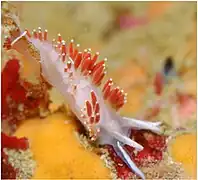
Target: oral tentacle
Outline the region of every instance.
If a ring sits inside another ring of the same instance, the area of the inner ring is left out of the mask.
[[[23,37],[28,33],[26,32],[25,30],[22,34],[11,42],[11,46],[12,46]]]
[[[123,158],[121,159],[125,159],[123,160],[127,163],[128,167],[130,167],[132,171],[140,177],[143,179],[141,180],[145,180],[145,177],[141,170],[139,169],[131,159],[127,152],[125,151],[123,147],[119,141],[117,141],[117,146],[122,155]]]
[[[131,126],[133,128],[143,129],[152,131],[153,132],[158,133],[158,134],[162,132],[162,130],[160,126],[163,123],[159,122],[148,122],[135,119],[126,117],[123,117],[124,127]]]
[[[112,136],[116,137],[115,138],[123,143],[135,148],[135,149],[139,151],[143,150],[143,146],[142,146],[136,142],[126,136],[123,135],[117,132],[111,132]]]

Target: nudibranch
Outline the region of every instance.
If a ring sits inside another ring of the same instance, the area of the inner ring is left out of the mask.
[[[97,63],[99,53],[91,54],[91,49],[88,49],[81,52],[78,44],[75,48],[73,39],[68,45],[62,38],[60,34],[58,34],[57,40],[49,41],[47,29],[43,32],[39,26],[38,30],[34,30],[31,34],[27,29],[17,38],[11,42],[11,46],[15,46],[23,38],[27,38],[38,50],[40,54],[40,64],[43,77],[64,96],[71,109],[88,132],[91,140],[94,141],[98,140],[99,144],[112,144],[119,155],[134,172],[143,179],[145,179],[144,175],[131,159],[124,147],[125,144],[135,148],[138,152],[142,150],[143,146],[130,139],[128,135],[130,128],[139,129],[145,129],[158,133],[162,132],[160,127],[161,122],[148,122],[120,116],[118,112],[121,107],[126,103],[126,95],[120,87],[115,87],[112,78],[108,79],[102,86],[102,81],[104,78],[106,73],[105,68],[105,59]]]

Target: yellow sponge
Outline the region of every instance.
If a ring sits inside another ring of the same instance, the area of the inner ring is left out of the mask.
[[[174,161],[181,162],[187,173],[193,177],[194,179],[196,176],[196,134],[181,134],[183,135],[178,135],[171,143],[170,150],[172,157]]]
[[[72,178],[77,179],[96,179],[100,178],[105,179],[110,178],[110,170],[104,166],[104,162],[100,158],[99,156],[94,153],[87,150],[80,144],[75,135],[74,130],[75,127],[71,120],[69,120],[64,114],[60,113],[55,114],[51,115],[44,119],[37,118],[24,121],[22,125],[16,131],[15,135],[19,137],[25,136],[25,137],[29,138],[32,152],[37,163],[37,166],[35,174],[33,178],[38,179],[46,178],[49,179],[59,179],[57,178],[66,179]]]

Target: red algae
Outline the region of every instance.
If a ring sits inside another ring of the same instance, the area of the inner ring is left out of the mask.
[[[139,166],[146,166],[150,163],[155,163],[162,160],[163,155],[163,151],[165,151],[166,147],[166,140],[165,142],[166,137],[162,135],[160,136],[147,131],[141,130],[140,132],[134,131],[132,134],[131,138],[135,139],[137,142],[144,146],[144,148],[142,151],[138,152],[134,152],[131,148],[127,146],[126,148],[130,151],[131,151],[130,155]],[[152,141],[151,139],[150,137],[152,137]]]
[[[168,137],[158,135],[148,134],[149,135],[145,135],[146,140],[147,138],[148,144],[149,146],[154,149],[161,151],[165,150],[166,146],[166,138]]]
[[[20,69],[21,67],[20,62],[21,61],[16,58],[12,57],[9,61],[8,60],[4,67],[1,74],[2,80],[2,95],[1,93],[2,100],[2,104],[3,104],[1,113],[3,118],[2,120],[4,120],[9,121],[10,125],[18,125],[19,121],[25,119],[30,116],[32,117],[36,115],[39,115],[39,108],[45,104],[45,108],[47,108],[48,104],[48,98],[46,98],[46,94],[45,93],[47,89],[45,85],[41,84],[35,85],[30,83],[25,80],[21,79],[20,74]],[[18,107],[20,106],[21,108]]]
[[[16,175],[17,173],[15,169],[5,160],[0,160],[2,161],[1,166],[1,178],[4,179],[16,179]]]
[[[16,84],[19,79],[19,71],[20,67],[18,59],[14,59],[14,58],[8,61],[1,74],[2,78],[3,88],[2,86],[3,93],[5,93],[6,94],[9,89],[13,88],[14,84],[15,86]]]
[[[29,146],[28,139],[24,137],[22,138],[18,138],[14,136],[9,136],[4,133],[1,133],[2,143],[2,147],[5,148],[20,150],[25,150],[29,148]]]
[[[128,167],[123,161],[117,154],[113,147],[110,145],[106,145],[105,148],[107,148],[109,155],[114,163],[115,169],[116,169],[117,177],[120,178],[125,179],[129,178],[131,171]]]
[[[8,149],[23,150],[27,150],[29,148],[29,144],[27,138],[18,138],[14,136],[9,136],[2,132],[1,133],[1,140],[2,138],[1,147],[1,165],[2,163],[1,172],[1,178],[4,179],[16,179],[17,173],[17,169],[16,169],[9,163],[8,159],[8,155],[4,152],[5,148]]]
[[[163,152],[165,152],[167,146],[166,143],[166,136],[161,136],[144,130],[138,131],[133,130],[131,134],[131,138],[135,140],[138,143],[144,146],[144,148],[142,151],[138,152],[132,147],[125,145],[125,148],[129,154],[131,158],[140,168],[149,166],[149,164],[154,164],[159,163],[162,159],[163,161]],[[114,161],[116,170],[117,172],[117,176],[122,179],[127,179],[134,175],[134,173],[130,170],[126,164],[116,153],[112,146],[108,145],[106,145],[106,149],[107,148],[111,158]]]
[[[26,119],[29,117],[39,116],[43,111],[47,111],[49,102],[47,90],[49,89],[43,79],[40,73],[36,77],[35,73],[37,70],[40,72],[40,67],[33,64],[39,64],[39,54],[34,47],[26,40],[28,39],[23,39],[14,45],[15,46],[11,45],[12,41],[19,36],[21,32],[18,21],[18,16],[12,10],[12,5],[5,2],[4,1],[2,11],[2,32],[5,37],[3,44],[2,52],[3,56],[2,58],[3,66],[1,73],[2,83],[1,81],[2,89],[1,99],[2,106],[1,110],[2,120],[3,121],[10,125],[10,129],[14,130],[21,121]],[[29,59],[35,60],[30,62]],[[20,55],[20,52],[25,53]]]
[[[9,61],[8,61],[1,74],[2,84],[1,89],[2,87],[2,95],[1,93],[2,101],[2,105],[3,103],[2,110],[2,115],[4,116],[8,115],[9,111],[7,99],[7,95],[9,95],[9,94],[16,85],[19,78],[19,67],[20,69],[19,61],[17,59],[13,59]]]

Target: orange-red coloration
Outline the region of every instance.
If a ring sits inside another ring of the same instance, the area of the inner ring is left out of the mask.
[[[112,79],[111,78],[107,80],[103,87],[102,91],[103,93],[109,84],[110,83],[112,83]]]
[[[82,60],[82,53],[80,51],[77,55],[77,57],[75,61],[74,62],[74,66],[76,70],[79,66]]]
[[[86,101],[86,105],[87,113],[89,117],[92,115],[92,107],[89,101]]]
[[[74,53],[73,48],[73,41],[71,41],[69,45],[69,55],[73,60],[73,51]]]
[[[90,124],[93,124],[94,122],[94,116],[90,117]]]
[[[99,113],[100,109],[99,103],[97,102],[95,106],[94,114],[95,112],[95,114]]]
[[[110,93],[112,84],[113,83],[109,83],[107,87],[106,87],[104,92],[104,96],[103,96],[105,100],[107,99]]]
[[[39,40],[42,41],[43,40],[42,33],[43,32],[39,31]]]
[[[61,49],[62,51],[61,50],[62,54],[66,54],[66,47],[65,43],[62,43]]]
[[[112,84],[113,86],[112,79],[110,79],[104,84],[103,91],[103,96],[105,100],[109,100],[108,101],[113,108],[115,108],[116,111],[120,109],[125,103],[125,101],[126,95],[125,97],[124,92],[122,89],[121,91],[119,87],[117,87],[112,90],[111,89]]]
[[[116,103],[115,99],[116,101],[116,96],[118,91],[120,90],[116,87],[117,88],[113,88],[115,89],[111,90],[109,97],[109,101],[111,104],[115,104]]]
[[[44,41],[47,41],[48,38],[47,37],[48,33],[46,29],[44,32],[44,38],[43,36]]]
[[[98,68],[93,70],[93,73],[92,80],[94,84],[99,84],[104,76],[103,77],[105,67],[102,65],[98,67]]]
[[[78,53],[78,49],[76,47],[73,54],[73,56],[74,62],[76,58]]]
[[[61,57],[62,57],[62,61],[65,62],[66,58],[66,55],[63,53]]]
[[[93,70],[94,65],[96,62],[98,58],[99,54],[100,53],[96,53],[91,60],[90,67],[89,66],[90,70]]]
[[[61,35],[59,34],[58,33],[58,37],[57,41],[61,43],[62,39]]]
[[[95,108],[95,107],[97,100],[96,96],[94,92],[95,91],[91,91],[91,96],[93,108]]]
[[[83,53],[83,59],[87,58],[88,54],[88,50],[86,48]]]
[[[95,117],[95,123],[98,123],[100,120],[100,114],[98,112]]]
[[[88,58],[91,59],[91,53],[86,50],[85,52],[84,50],[84,53],[83,58],[86,59]]]
[[[103,72],[99,77],[97,81],[96,79],[96,84],[95,82],[96,86],[102,85],[101,84],[103,79],[106,73],[107,72]]]
[[[88,70],[89,69],[90,61],[91,63],[90,57],[89,59],[88,57],[84,59],[82,63],[81,70],[82,73]]]
[[[93,73],[98,69],[101,67],[105,67],[104,66],[105,63],[103,59],[102,61],[101,61],[94,65],[93,69],[92,70]]]
[[[47,36],[48,38],[48,32],[46,29],[43,33],[40,27],[38,29],[38,33],[35,28],[32,32],[33,36],[33,38],[37,39],[39,39],[40,41],[44,41],[42,40],[47,41],[48,40]],[[29,29],[25,29],[26,35],[30,38],[32,38],[32,37],[29,31],[27,30]]]

